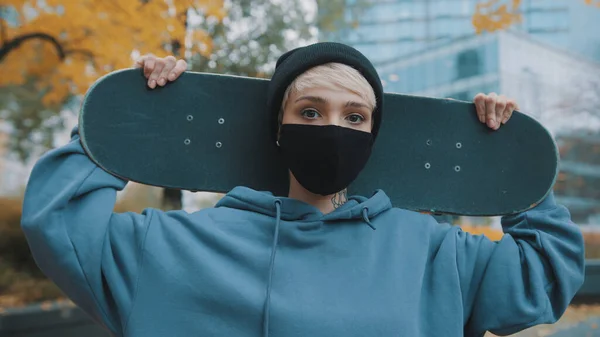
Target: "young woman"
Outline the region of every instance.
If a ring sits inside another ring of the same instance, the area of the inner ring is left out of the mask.
[[[382,120],[383,88],[374,68],[364,56],[351,47],[333,43],[319,43],[288,52],[280,58],[269,88],[269,107],[273,113],[274,137],[290,170],[289,196],[277,196],[243,187],[234,188],[215,207],[192,213],[146,209],[142,214],[113,212],[117,192],[128,183],[102,170],[87,157],[80,144],[77,128],[73,130],[71,143],[46,153],[34,167],[25,195],[22,224],[34,256],[41,269],[64,290],[71,299],[116,336],[481,336],[488,330],[503,336],[538,324],[557,321],[583,282],[584,257],[582,236],[566,208],[556,203],[552,194],[530,211],[501,218],[505,235],[499,243],[463,232],[458,227],[437,223],[431,216],[393,207],[382,189],[369,196],[346,196],[345,189],[365,165]],[[494,129],[507,122],[516,105],[502,96],[478,94],[474,99],[481,122]],[[138,61],[152,88],[174,80],[186,69],[185,62],[169,57],[163,59],[147,56]]]

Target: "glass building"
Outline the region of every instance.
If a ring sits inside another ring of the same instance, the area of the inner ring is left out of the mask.
[[[436,97],[448,97],[463,100],[470,100],[479,92],[498,92],[500,86],[498,73],[499,69],[499,40],[491,35],[483,38],[468,37],[454,41],[454,42],[424,51],[416,55],[408,56],[395,62],[390,62],[378,69],[386,92],[410,93]]]

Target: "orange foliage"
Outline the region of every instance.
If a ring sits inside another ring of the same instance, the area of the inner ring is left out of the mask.
[[[493,241],[499,241],[502,237],[504,235],[502,231],[497,229],[494,229],[488,226],[477,226],[461,225],[460,227],[464,230],[462,231],[468,232],[475,235],[484,235]]]
[[[472,18],[472,22],[477,34],[479,34],[485,30],[492,32],[498,30],[506,28],[516,23],[521,22],[522,18],[519,12],[519,7],[522,0],[511,0],[511,6],[510,8],[505,4],[498,5],[499,0],[490,0],[486,2],[476,4],[475,13]]]
[[[132,66],[131,54],[135,51],[143,54],[152,52],[160,56],[170,53],[169,48],[175,40],[184,45],[186,34],[185,24],[188,10],[192,8],[206,17],[212,17],[219,21],[225,17],[224,0],[81,0],[74,1],[64,0],[29,1],[25,0],[3,0],[0,8],[8,9],[9,14],[0,19],[1,37],[0,46],[0,86],[23,84],[29,78],[35,78],[38,89],[44,93],[43,102],[48,105],[62,102],[70,94],[83,94],[98,77],[115,70]],[[196,31],[192,51],[208,55],[212,54],[212,42],[207,34]]]

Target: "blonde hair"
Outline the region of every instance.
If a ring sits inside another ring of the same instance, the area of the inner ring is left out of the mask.
[[[285,92],[283,97],[279,119],[281,121],[284,109],[290,94],[291,90],[301,91],[302,90],[315,87],[324,87],[330,89],[344,89],[356,94],[365,100],[373,111],[376,106],[376,99],[374,91],[372,87],[365,78],[361,75],[359,71],[347,65],[339,63],[328,63],[311,68],[296,78],[288,87]]]

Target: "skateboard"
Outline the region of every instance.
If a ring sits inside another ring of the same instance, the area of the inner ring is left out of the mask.
[[[175,81],[150,90],[140,69],[124,69],[102,76],[86,93],[79,116],[81,142],[88,156],[100,167],[112,174],[127,180],[154,186],[192,191],[227,192],[238,185],[287,196],[289,177],[274,140],[270,114],[267,109],[267,91],[269,80],[207,73],[185,72]],[[552,189],[557,176],[559,156],[556,143],[546,128],[528,115],[515,111],[509,122],[496,131],[479,122],[472,102],[390,93],[385,93],[381,128],[368,163],[355,181],[348,187],[348,194],[370,196],[378,189],[383,189],[396,207],[427,213],[474,216],[492,216],[514,214],[531,208],[543,200]]]

